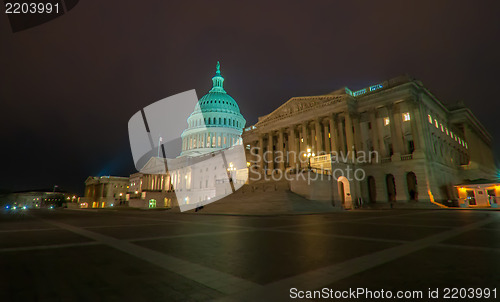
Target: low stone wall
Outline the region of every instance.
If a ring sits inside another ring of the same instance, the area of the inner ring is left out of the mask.
[[[293,175],[295,176],[290,178],[290,190],[293,192],[310,200],[327,201],[332,201],[336,192],[337,182],[332,180],[329,176],[322,174],[318,174],[311,172],[303,172],[305,173]]]

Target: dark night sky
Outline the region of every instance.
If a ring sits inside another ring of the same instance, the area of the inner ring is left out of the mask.
[[[418,78],[443,102],[452,103],[462,100],[469,106],[494,137],[496,156],[500,158],[500,127],[496,126],[500,104],[498,99],[500,56],[500,1],[281,1],[272,3],[251,1],[240,3],[236,1],[113,1],[81,0],[77,6],[65,15],[43,25],[13,34],[5,14],[0,18],[0,71],[1,77],[0,96],[1,112],[0,125],[1,179],[0,189],[18,190],[51,187],[56,184],[67,190],[83,192],[85,178],[90,175],[128,175],[134,171],[127,131],[128,120],[136,111],[162,98],[194,88],[200,97],[210,89],[216,61],[221,61],[226,90],[235,98],[249,124],[256,123],[257,117],[268,113],[293,96],[321,94],[346,86],[354,90],[406,73]]]

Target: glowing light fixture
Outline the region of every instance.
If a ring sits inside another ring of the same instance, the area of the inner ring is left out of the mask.
[[[403,116],[403,121],[410,121],[410,113],[408,112],[406,112],[402,114]]]

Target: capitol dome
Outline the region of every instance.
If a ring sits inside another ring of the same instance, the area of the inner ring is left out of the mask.
[[[193,112],[187,120],[188,128],[181,134],[182,142],[182,149],[181,156],[195,156],[223,149],[228,148],[236,144],[241,144],[241,135],[246,121],[240,113],[239,107],[235,100],[224,90],[223,85],[224,79],[221,74],[219,61],[217,62],[216,73],[212,79],[213,85],[212,89],[198,101]]]

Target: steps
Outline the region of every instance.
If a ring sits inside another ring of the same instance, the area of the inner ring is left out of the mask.
[[[305,213],[314,213],[339,211],[339,209],[332,206],[330,202],[309,200],[298,195],[290,191],[288,183],[285,179],[285,181],[261,181],[250,184],[246,184],[233,194],[205,206],[198,213],[228,214],[271,215],[282,214]]]

